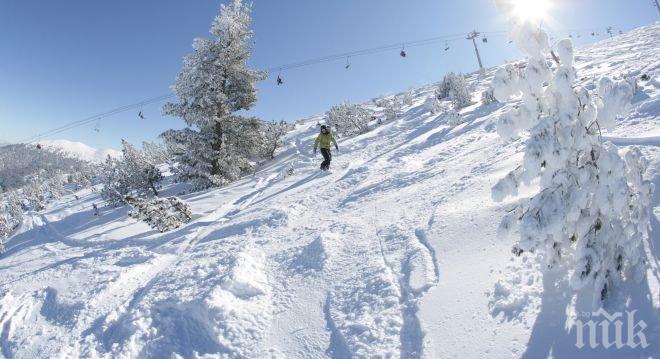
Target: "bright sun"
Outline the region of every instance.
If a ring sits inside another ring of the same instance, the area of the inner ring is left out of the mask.
[[[513,8],[513,14],[517,17],[522,20],[536,21],[537,20],[543,20],[547,17],[549,8],[551,7],[551,0],[510,0]]]

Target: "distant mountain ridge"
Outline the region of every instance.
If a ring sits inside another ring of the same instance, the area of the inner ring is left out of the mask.
[[[46,148],[57,149],[83,160],[95,163],[101,163],[109,156],[114,158],[118,158],[122,156],[121,151],[113,149],[98,149],[90,146],[83,143],[60,139],[61,140],[44,140],[39,143]]]

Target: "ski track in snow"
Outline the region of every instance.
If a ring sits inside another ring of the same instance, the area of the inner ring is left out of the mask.
[[[466,122],[451,128],[442,115],[431,115],[423,105],[434,89],[432,85],[415,90],[414,102],[399,120],[387,122],[365,135],[340,140],[341,152],[334,156],[331,172],[318,172],[319,159],[311,151],[319,116],[300,121],[290,137],[290,144],[272,161],[255,174],[226,187],[182,196],[192,205],[196,218],[186,226],[162,235],[125,217],[125,209],[104,210],[100,218],[93,217],[88,206],[96,195],[81,196],[81,200],[53,204],[45,213],[29,213],[20,230],[8,243],[8,255],[0,259],[0,356],[5,358],[60,357],[169,357],[174,353],[183,356],[320,358],[375,357],[433,358],[438,357],[521,357],[525,353],[548,353],[528,339],[532,332],[546,330],[556,324],[534,318],[552,317],[532,301],[544,290],[532,271],[522,270],[532,280],[504,306],[488,307],[494,296],[510,294],[522,279],[510,277],[491,291],[498,276],[518,267],[509,264],[511,243],[493,237],[505,206],[490,201],[490,187],[509,170],[522,145],[521,140],[504,143],[494,133],[497,115],[513,104],[472,105],[462,111]],[[585,86],[593,86],[594,77],[608,70],[621,74],[651,74],[651,80],[641,83],[631,116],[604,138],[622,146],[639,145],[652,162],[651,171],[657,171],[660,156],[657,121],[660,88],[656,24],[579,52],[576,66]],[[478,84],[474,74],[467,77],[477,96],[495,72],[491,68]],[[657,251],[649,282],[653,298],[658,298]],[[507,322],[491,318],[502,312]]]

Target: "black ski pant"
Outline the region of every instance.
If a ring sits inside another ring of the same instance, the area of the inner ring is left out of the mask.
[[[332,159],[331,150],[326,148],[321,148],[321,153],[324,159],[324,160],[321,164],[320,168],[323,170],[328,170]]]

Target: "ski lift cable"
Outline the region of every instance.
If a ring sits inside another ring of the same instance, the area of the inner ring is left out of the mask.
[[[50,136],[56,134],[81,126],[113,116],[126,111],[134,110],[140,107],[140,106],[159,102],[168,99],[176,97],[172,94],[166,94],[148,99],[132,104],[123,106],[101,113],[90,116],[80,120],[69,123],[65,125],[34,135],[18,142],[23,143],[31,143],[41,137]]]
[[[113,116],[120,113],[135,109],[138,104],[129,105],[120,107],[110,111],[100,114],[95,115],[82,120],[70,123],[65,125],[39,134],[38,136],[50,136],[56,134],[81,126],[94,122],[98,122],[103,119],[109,117]],[[146,100],[139,104],[148,104],[161,101],[165,99],[175,97],[171,94],[160,96],[159,97]],[[29,143],[34,141],[34,136],[32,137],[20,142],[25,142]]]
[[[464,36],[464,33],[456,33],[458,34],[443,35],[424,39],[402,42],[370,48],[335,54],[306,60],[278,66],[267,69],[266,72],[271,73],[271,74],[282,70],[286,70],[308,66],[315,64],[338,60],[348,57],[364,56],[396,49],[401,49],[401,47],[411,47],[427,45],[431,44]],[[490,33],[505,33],[505,31],[497,31],[495,32],[487,32]]]
[[[348,55],[345,53],[329,56],[322,58],[311,59],[306,61],[275,67],[267,70],[266,72],[272,74],[281,70],[289,70],[313,65],[345,59],[347,57],[354,57],[370,55],[395,50],[401,50],[401,43],[392,45],[352,52]],[[463,33],[459,37],[451,38],[447,40],[439,39],[429,39],[406,43],[405,46],[409,48],[430,45],[444,41],[448,41],[453,42],[462,39]]]

